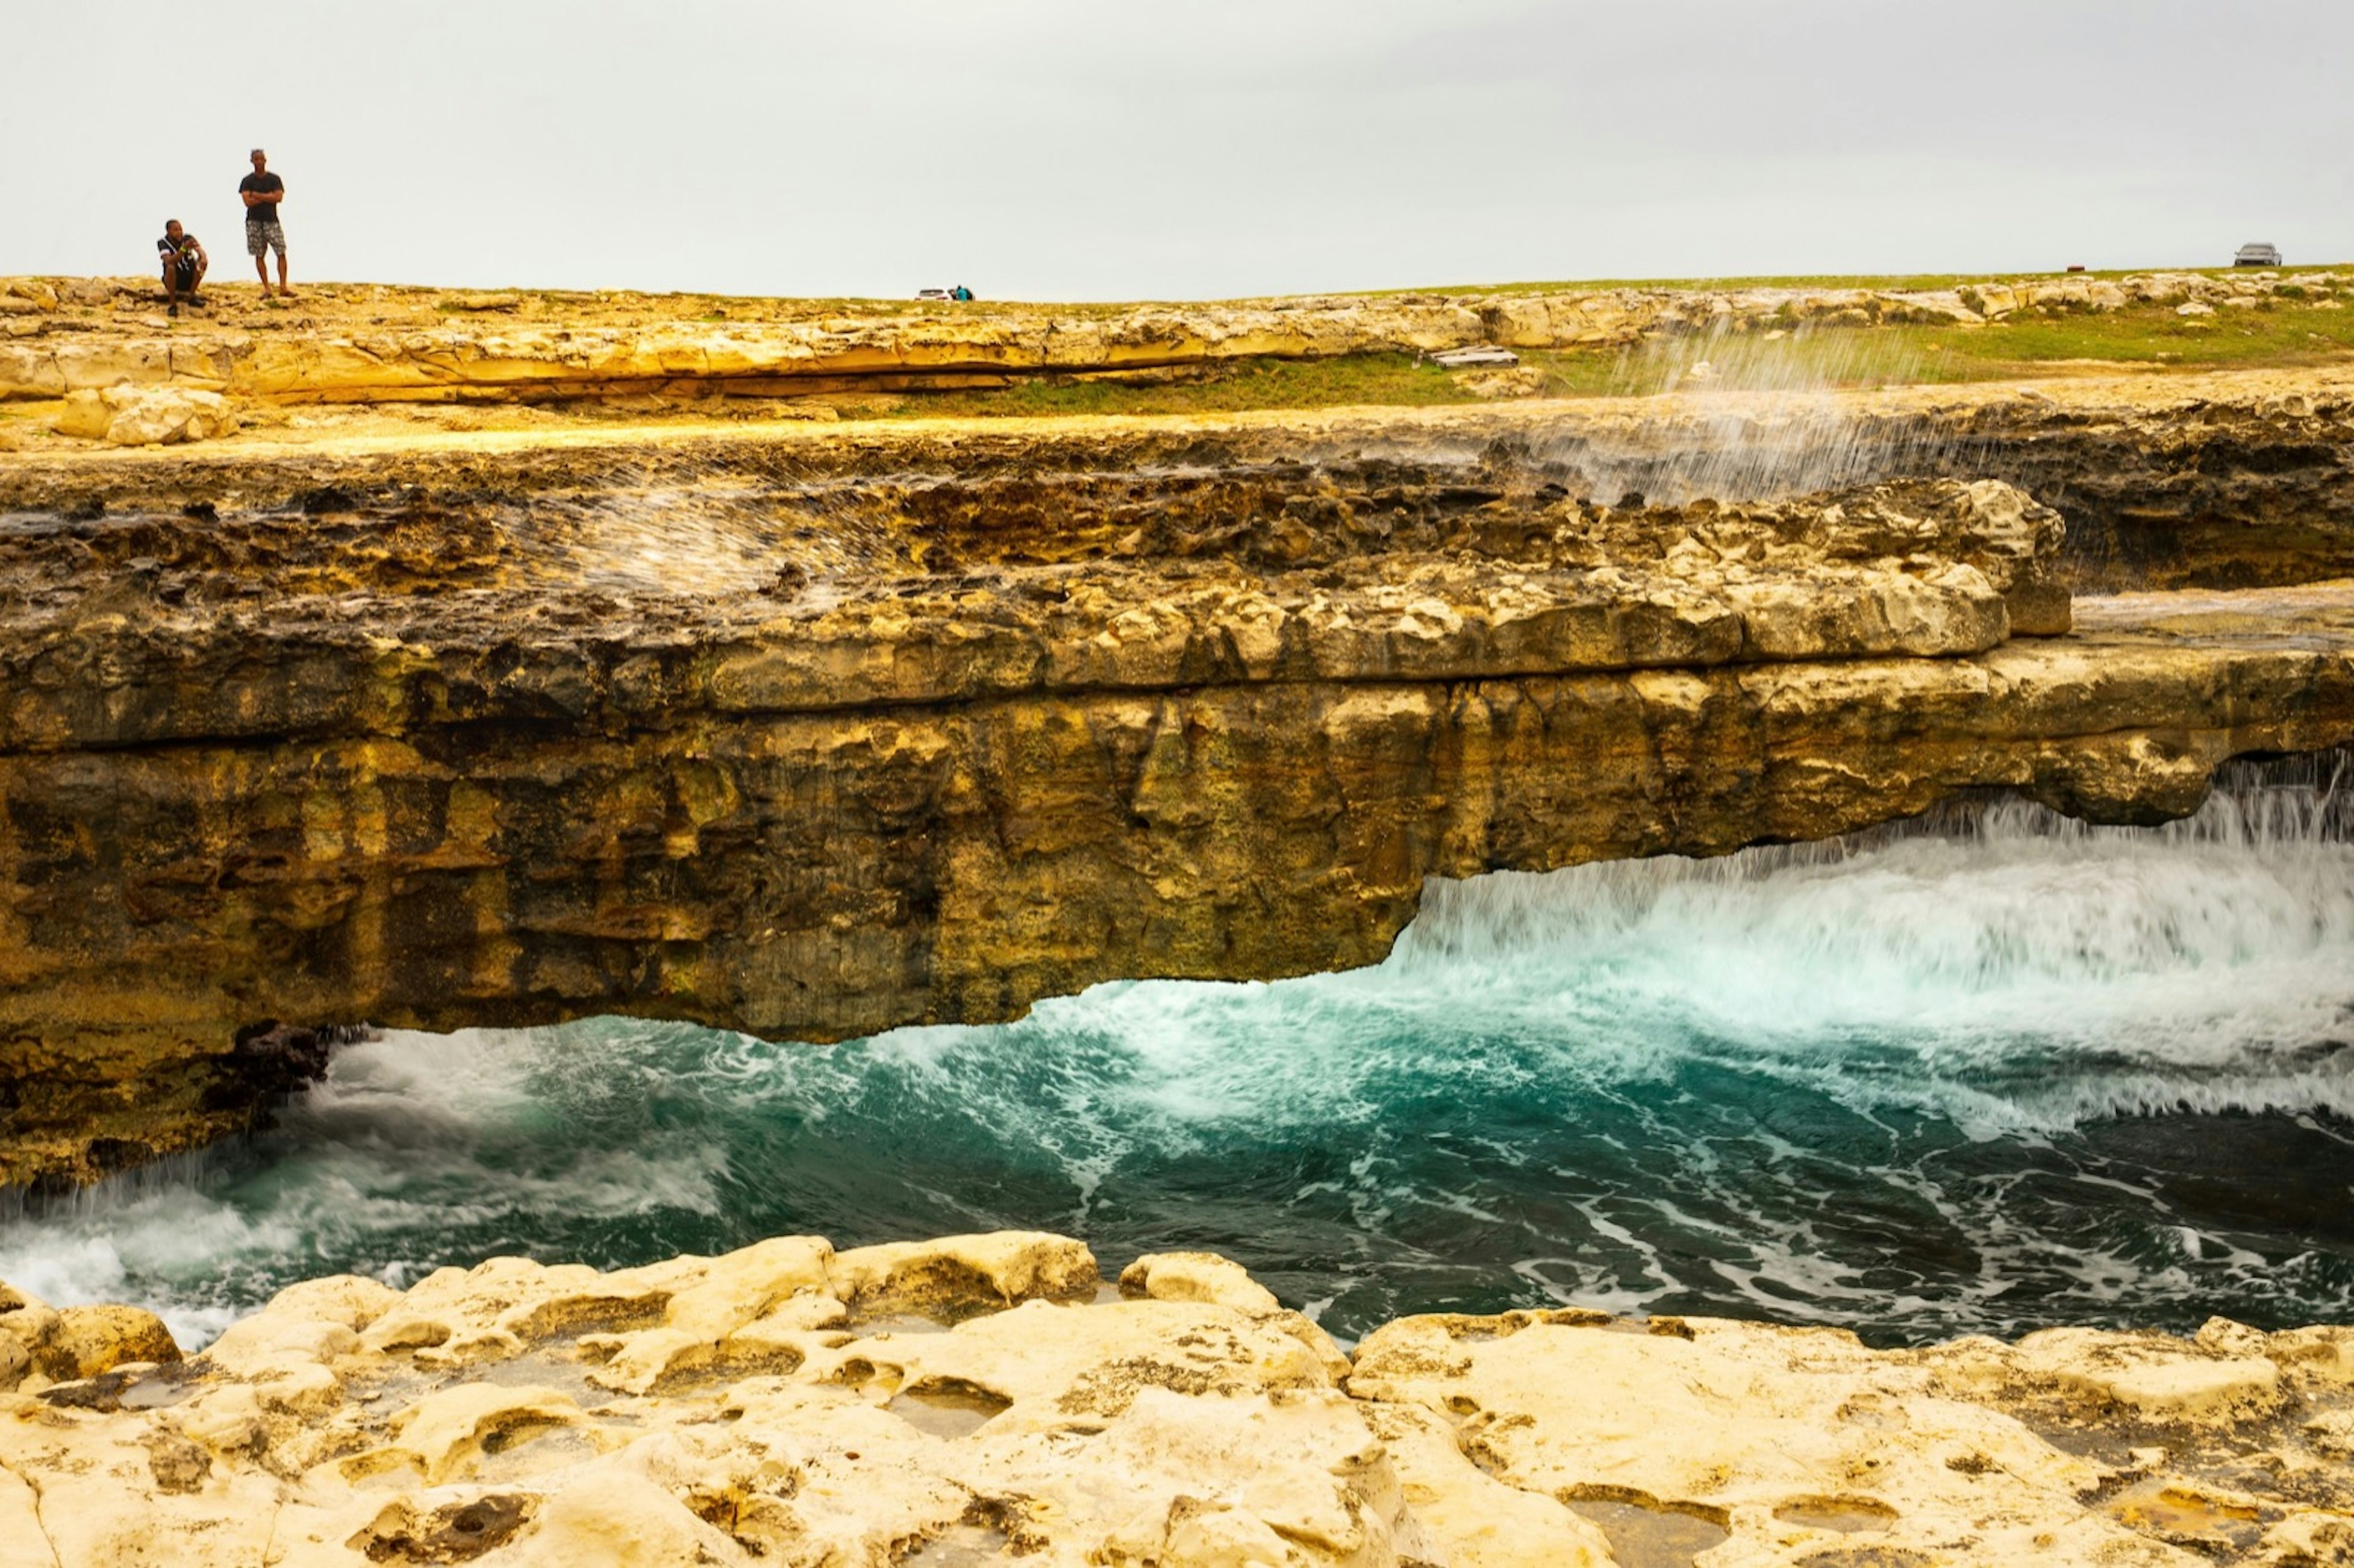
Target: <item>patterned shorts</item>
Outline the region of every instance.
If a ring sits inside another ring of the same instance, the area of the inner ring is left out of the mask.
[[[276,221],[248,220],[245,227],[249,256],[259,258],[264,255],[266,250],[273,249],[281,259],[286,255],[286,243],[281,224]]]

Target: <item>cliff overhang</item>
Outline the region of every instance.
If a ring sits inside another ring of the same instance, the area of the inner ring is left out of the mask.
[[[1812,426],[1739,437],[1786,465],[1727,464],[1722,428],[1657,407],[840,431],[474,453],[145,454],[0,470],[0,1182],[90,1176],[245,1127],[269,1092],[316,1069],[322,1026],[525,1024],[606,1012],[682,1018],[784,1038],[837,1039],[915,1022],[987,1022],[1114,977],[1261,978],[1353,967],[1382,958],[1432,878],[1824,837],[1923,810],[1958,790],[2006,787],[2102,821],[2157,821],[2194,809],[2224,758],[2354,740],[2354,589],[2327,482],[2345,468],[2345,407],[2263,397],[2152,409],[1998,397],[1850,407],[1846,469],[1816,469]],[[2225,596],[2069,593],[2138,580],[2272,583]],[[1943,473],[1978,461],[2034,483]]]

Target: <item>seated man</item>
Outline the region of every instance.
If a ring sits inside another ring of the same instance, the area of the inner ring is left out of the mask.
[[[166,222],[164,236],[156,242],[162,260],[163,279],[169,302],[169,313],[177,316],[180,299],[185,294],[190,306],[200,307],[205,303],[196,291],[208,267],[208,259],[200,242],[192,235],[186,234],[177,218]]]

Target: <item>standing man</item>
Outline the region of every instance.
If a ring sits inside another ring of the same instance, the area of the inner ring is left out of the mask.
[[[286,298],[292,298],[287,282],[288,268],[286,244],[277,210],[285,190],[281,177],[267,171],[267,155],[263,149],[254,148],[249,155],[253,172],[240,181],[239,190],[246,211],[246,228],[249,253],[254,260],[265,299],[271,293],[265,256],[268,250],[275,249],[278,267],[278,293]]]
[[[197,291],[208,266],[208,259],[200,242],[192,235],[186,233],[177,218],[166,221],[164,237],[157,241],[163,277],[169,302],[169,313],[176,317],[183,294],[192,307],[201,307],[204,302]]]

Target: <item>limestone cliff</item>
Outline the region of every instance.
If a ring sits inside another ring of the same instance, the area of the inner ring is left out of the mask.
[[[0,897],[0,1181],[99,1172],[244,1127],[267,1092],[316,1069],[319,1025],[522,1024],[609,1012],[684,1018],[786,1038],[842,1038],[909,1022],[993,1022],[1106,978],[1267,978],[1375,961],[1412,915],[1426,878],[1824,836],[1923,810],[1958,789],[2007,786],[2104,821],[2152,821],[2190,810],[2223,758],[2354,739],[2354,620],[2344,588],[2281,589],[2180,614],[2165,597],[2105,600],[2070,633],[2060,517],[1999,482],[1903,481],[1797,498],[1649,504],[1580,474],[1633,425],[1628,409],[1564,423],[1522,410],[796,434],[499,451],[26,461],[1,471]],[[2313,474],[2343,460],[2333,411],[2232,414],[2313,432]],[[2297,581],[2313,563],[2243,529],[2252,576]],[[2090,413],[2074,450],[2115,438]]]
[[[153,1319],[126,1308],[55,1309],[0,1286],[0,1561],[81,1568],[122,1563],[644,1563],[1341,1565],[1356,1568],[1543,1568],[1693,1562],[1819,1568],[2030,1562],[2138,1568],[2343,1563],[2354,1547],[2354,1330],[2314,1327],[2269,1335],[2218,1319],[2191,1339],[2077,1330],[1874,1352],[1844,1331],[1568,1310],[1408,1318],[1377,1329],[1350,1355],[1230,1263],[1202,1253],[1143,1256],[1108,1286],[1080,1243],[1043,1234],[999,1234],[844,1250],[805,1236],[611,1273],[507,1258],[435,1272],[404,1293],[356,1277],[296,1285],[188,1361]]]

